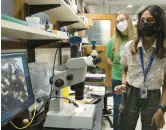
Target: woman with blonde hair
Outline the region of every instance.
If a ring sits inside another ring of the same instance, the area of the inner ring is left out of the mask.
[[[106,74],[105,85],[107,86],[110,84],[112,84],[113,99],[114,101],[114,113],[113,122],[114,130],[118,130],[118,122],[119,110],[119,106],[121,102],[121,95],[116,95],[113,90],[114,90],[115,86],[122,84],[122,69],[123,71],[122,65],[120,62],[122,54],[123,54],[124,48],[125,43],[129,41],[130,40],[134,39],[136,33],[130,17],[127,13],[123,12],[120,12],[116,15],[115,22],[116,27],[114,35],[109,41],[107,44],[106,52],[106,56],[108,64],[108,68]],[[111,72],[111,68],[112,66],[112,70]],[[112,71],[112,75],[111,77],[111,73]],[[111,82],[112,79],[112,83]]]

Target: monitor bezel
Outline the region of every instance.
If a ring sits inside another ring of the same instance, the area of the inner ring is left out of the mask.
[[[25,77],[26,82],[28,93],[29,96],[30,94],[30,98],[28,95],[28,99],[29,97],[28,101],[27,101],[21,105],[20,109],[16,110],[13,110],[10,115],[10,116],[8,115],[3,121],[2,118],[2,114],[1,117],[1,123],[2,127],[4,126],[10,121],[16,117],[20,114],[27,109],[28,109],[28,107],[35,103],[35,101],[33,91],[31,82],[29,69],[28,64],[28,60],[27,56],[25,52],[13,52],[9,53],[1,53],[1,61],[3,57],[11,57],[15,58],[17,57],[21,57],[23,62],[24,62],[23,65],[24,72],[26,67],[26,69],[27,75],[26,73]]]

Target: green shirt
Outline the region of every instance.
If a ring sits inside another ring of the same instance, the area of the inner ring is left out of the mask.
[[[114,52],[114,44],[116,43],[113,43],[113,38],[111,38],[107,44],[106,53],[106,57],[111,59],[112,61],[112,79],[117,80],[122,80],[122,73],[123,67],[121,63],[120,64],[121,57],[124,51],[124,46],[127,41],[128,41],[128,37],[127,36],[123,36],[123,41],[120,45],[120,47],[119,52],[117,57],[116,54]]]

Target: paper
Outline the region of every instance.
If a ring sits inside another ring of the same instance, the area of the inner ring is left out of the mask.
[[[79,107],[74,109],[72,113],[72,115],[77,115],[78,116],[85,111],[85,106],[79,106]]]
[[[92,78],[96,77],[101,78],[105,78],[106,77],[105,74],[96,74],[86,73],[86,77],[88,78]]]
[[[85,109],[85,107],[84,106],[80,106],[77,108],[75,108],[74,112],[76,113],[80,113],[84,111]]]
[[[85,86],[87,90],[86,89],[86,94],[90,94],[99,95],[105,95],[105,87],[101,86],[95,86],[87,85]]]

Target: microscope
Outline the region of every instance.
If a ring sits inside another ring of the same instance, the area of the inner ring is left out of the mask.
[[[65,103],[60,99],[63,98],[67,99],[66,98],[61,96],[61,89],[65,87],[73,85],[84,82],[86,77],[85,77],[87,70],[87,66],[91,66],[96,67],[101,61],[100,57],[96,56],[94,57],[90,55],[91,56],[85,57],[73,58],[69,59],[66,63],[58,67],[57,68],[56,73],[50,78],[50,82],[53,86],[53,90],[51,92],[51,97],[50,101],[49,110],[47,113],[45,121],[43,127],[46,128],[59,128],[80,129],[92,129],[95,113],[95,105],[93,104],[78,104],[72,101],[70,102],[72,103]],[[78,84],[77,87],[79,87]]]

